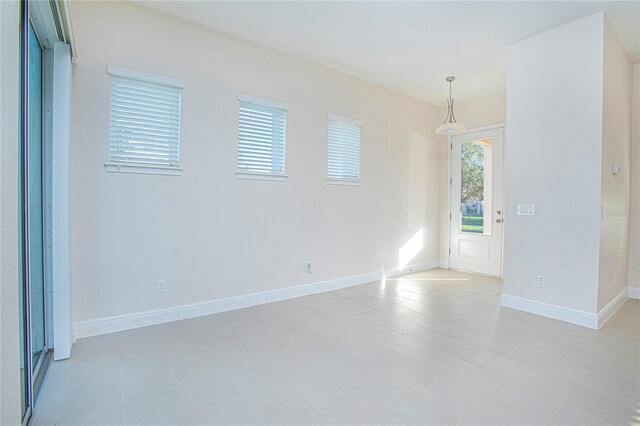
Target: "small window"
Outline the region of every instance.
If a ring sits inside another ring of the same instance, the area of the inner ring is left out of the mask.
[[[285,170],[286,144],[286,113],[288,105],[278,102],[246,95],[239,95],[239,131],[237,177],[258,179],[262,178],[280,180],[286,179]]]
[[[358,183],[360,179],[360,138],[362,122],[349,118],[333,114],[329,114],[328,119],[328,150],[327,179],[328,183]]]
[[[109,163],[106,166],[108,171],[142,173],[180,174],[180,121],[181,99],[183,83],[181,81],[109,65],[108,70],[111,79],[110,92]]]

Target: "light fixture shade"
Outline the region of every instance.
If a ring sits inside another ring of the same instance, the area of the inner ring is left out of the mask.
[[[460,124],[453,122],[448,122],[443,124],[436,129],[435,133],[439,135],[453,135],[458,134],[465,131],[466,127]]]

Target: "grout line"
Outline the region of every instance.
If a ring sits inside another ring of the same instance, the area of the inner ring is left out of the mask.
[[[576,393],[579,385],[569,380],[568,381],[574,385],[574,387],[572,391],[562,402],[564,403],[568,403],[568,402],[572,396]]]
[[[592,362],[587,368],[592,371],[595,371],[592,368],[600,358],[600,355],[598,355],[592,354],[587,352],[588,354],[596,356]]]
[[[120,391],[122,403],[123,412],[124,420],[124,424],[128,426],[127,414],[127,410],[126,408],[127,404],[125,403],[124,392],[124,386],[122,374],[122,366],[121,366]],[[121,364],[121,361],[119,357],[119,361]]]
[[[246,401],[243,396],[243,402],[245,402],[249,408],[259,420],[264,426],[266,424],[262,418],[257,412],[250,402]]]
[[[282,416],[272,422],[275,424],[279,424],[277,422],[288,416],[304,409],[308,407],[310,407],[314,409],[320,413],[322,416],[322,414],[317,408],[310,404],[308,404],[295,410]]]
[[[513,380],[509,378],[507,378],[507,381],[501,385],[489,395],[489,398],[495,400],[493,397],[497,392]]]

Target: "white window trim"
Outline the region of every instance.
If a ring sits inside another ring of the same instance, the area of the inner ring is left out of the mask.
[[[272,181],[287,181],[288,175],[285,173],[254,172],[252,171],[236,170],[236,177],[239,179],[257,180]],[[238,93],[237,98],[238,102],[244,102],[266,107],[281,109],[281,110],[288,111],[289,105],[283,102],[241,93]],[[285,152],[286,150],[286,141],[285,143]]]
[[[361,186],[362,184],[361,178],[362,172],[362,151],[361,149],[362,145],[362,141],[360,138],[360,179],[336,178],[326,178],[326,183],[332,185],[355,186]],[[361,121],[353,118],[332,113],[328,113],[327,117],[329,121],[333,121],[360,127],[362,128],[365,124]]]
[[[122,163],[107,163],[105,166],[107,172],[118,173],[148,174],[159,175],[181,175],[183,170],[182,168],[178,167],[156,166],[143,164]]]
[[[239,179],[257,180],[272,181],[287,181],[289,176],[285,174],[271,173],[267,173],[244,171],[236,171],[236,177]]]
[[[361,186],[362,184],[361,180],[360,179],[354,180],[356,179],[348,179],[326,178],[326,183],[332,185],[356,186]]]
[[[107,65],[107,73],[110,75],[114,75],[154,83],[180,88],[184,88],[184,83],[182,80],[153,74],[131,69],[112,65]]]
[[[109,162],[104,164],[105,168],[107,172],[116,173],[145,174],[178,176],[182,174],[183,170],[181,167],[172,167],[148,165],[144,164],[122,163],[117,163]]]
[[[286,103],[274,100],[268,99],[246,94],[238,93],[237,99],[241,102],[245,102],[263,106],[268,107],[280,109],[288,112],[289,107]]]
[[[180,166],[169,166],[128,163],[107,162],[104,166],[107,172],[118,173],[146,174],[159,175],[173,175],[171,176],[181,175],[183,170]],[[113,65],[107,65],[107,74],[123,77],[170,86],[182,89],[184,88],[184,81],[177,79],[158,75]],[[181,139],[179,148],[182,152],[182,141]]]
[[[362,121],[345,116],[340,115],[332,113],[328,113],[328,120],[333,121],[340,122],[342,123],[360,127],[363,127],[364,123]]]

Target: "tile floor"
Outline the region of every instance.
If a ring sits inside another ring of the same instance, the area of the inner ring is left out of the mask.
[[[600,331],[596,331],[500,307],[501,282],[497,280],[444,270],[434,270],[345,289],[210,316],[78,340],[71,359],[53,363],[34,420],[33,425],[169,425],[340,424],[347,425],[446,424],[498,425],[532,424],[628,424],[640,422],[640,301],[630,299]]]

